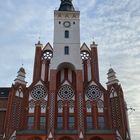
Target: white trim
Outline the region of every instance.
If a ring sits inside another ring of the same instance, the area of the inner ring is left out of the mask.
[[[5,108],[0,108],[0,111],[7,111],[7,109]]]
[[[83,139],[84,137],[82,132],[80,132],[79,139]]]
[[[96,85],[97,87],[97,84],[93,81],[92,81],[89,86]]]
[[[43,86],[42,82],[40,81],[34,86],[41,85]]]
[[[53,138],[51,131],[48,137],[49,139],[52,138]]]

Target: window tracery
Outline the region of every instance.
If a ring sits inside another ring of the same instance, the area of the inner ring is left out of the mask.
[[[50,60],[53,56],[53,55],[52,51],[47,50],[43,52],[42,59],[45,60]]]
[[[63,100],[71,100],[74,96],[74,92],[72,88],[68,85],[63,85],[65,86],[62,86],[58,92],[58,96]]]
[[[93,101],[97,101],[101,98],[102,94],[102,93],[98,87],[94,85],[90,86],[89,86],[86,91],[86,96],[89,100]]]
[[[90,57],[90,55],[88,51],[81,51],[81,56],[82,60],[88,60]]]
[[[47,92],[44,86],[40,85],[38,85],[34,87],[31,92],[31,95],[34,100],[40,100],[44,99],[47,95]]]

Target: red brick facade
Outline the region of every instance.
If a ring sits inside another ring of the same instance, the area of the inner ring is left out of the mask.
[[[74,64],[64,61],[58,65],[57,69],[51,69],[50,66],[52,57],[55,52],[49,43],[44,47],[39,41],[36,45],[35,59],[34,66],[33,81],[29,87],[26,86],[26,82],[24,81],[25,75],[25,71],[22,67],[18,73],[15,83],[11,88],[0,88],[0,140],[48,140],[118,140],[131,140],[130,136],[125,102],[122,88],[115,76],[115,71],[111,68],[108,73],[108,77],[107,88],[104,88],[101,84],[99,78],[99,73],[98,58],[97,45],[93,42],[90,48],[84,43],[80,48],[81,55],[82,69],[76,69]],[[61,7],[62,9],[66,7]]]

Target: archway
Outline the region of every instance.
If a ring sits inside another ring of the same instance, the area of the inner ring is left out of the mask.
[[[71,63],[66,62],[59,64],[57,68],[58,71],[62,69],[67,68],[72,70],[75,71],[75,66]]]

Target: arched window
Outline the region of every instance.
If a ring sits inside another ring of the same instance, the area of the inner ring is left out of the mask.
[[[62,116],[58,116],[57,119],[57,127],[58,129],[62,129],[63,127],[63,117]]]
[[[98,119],[98,127],[101,129],[105,128],[105,121],[103,116],[99,116]]]
[[[69,31],[67,29],[65,32],[65,38],[69,38]]]
[[[69,55],[69,46],[65,46],[64,49],[64,53],[65,55]]]
[[[34,116],[29,116],[28,119],[28,129],[33,129],[34,123]]]
[[[87,129],[92,129],[93,127],[93,120],[92,116],[88,116],[86,117]]]
[[[46,119],[46,117],[45,116],[41,116],[40,119],[40,127],[41,129],[45,129]]]

